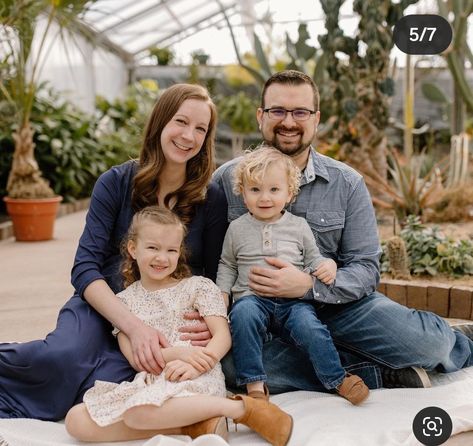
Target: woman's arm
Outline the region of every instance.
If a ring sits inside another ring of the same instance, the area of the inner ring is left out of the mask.
[[[162,354],[160,346],[169,346],[169,344],[163,335],[157,330],[143,323],[138,317],[131,313],[127,306],[116,296],[104,280],[96,280],[87,287],[84,292],[84,296],[88,303],[122,332],[124,332],[128,337],[133,359],[127,358],[130,363],[136,370],[149,372],[155,374],[160,374],[165,365],[165,361]]]
[[[77,293],[105,318],[127,335],[131,343],[135,365],[139,369],[154,373],[160,373],[164,365],[164,361],[160,352],[160,345],[168,345],[160,333],[147,326],[129,311],[127,307],[114,295],[120,288],[118,272],[111,275],[111,270],[116,271],[119,258],[118,243],[125,234],[132,218],[131,199],[132,182],[136,167],[131,161],[120,166],[116,166],[100,176],[94,187],[84,230],[79,242],[71,275],[71,281]],[[105,276],[109,278],[107,284]]]

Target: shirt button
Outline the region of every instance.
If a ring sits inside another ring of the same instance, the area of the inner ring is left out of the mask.
[[[319,293],[316,292],[315,295],[317,297],[319,297]]]
[[[342,302],[339,300],[336,301],[337,305],[338,304]]]
[[[325,221],[324,218],[321,218],[321,222],[324,222]]]
[[[269,241],[265,241],[265,245],[269,245],[271,243]]]

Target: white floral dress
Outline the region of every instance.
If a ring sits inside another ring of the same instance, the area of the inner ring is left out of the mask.
[[[219,363],[213,369],[195,379],[181,382],[170,382],[165,379],[164,374],[156,375],[145,372],[139,372],[132,382],[123,382],[119,384],[97,380],[94,386],[85,393],[83,400],[93,420],[100,426],[106,426],[121,420],[125,411],[132,407],[149,404],[160,406],[169,398],[189,396],[200,394],[222,396],[226,394],[224,376]],[[176,286],[151,292],[144,289],[139,280],[117,295],[130,309],[136,315],[146,323],[160,331],[173,346],[190,346],[190,341],[179,340],[179,327],[198,322],[183,320],[183,313],[198,310],[201,316],[218,316],[227,317],[227,311],[219,288],[209,279],[197,276],[181,280]],[[116,328],[113,333],[119,333]]]

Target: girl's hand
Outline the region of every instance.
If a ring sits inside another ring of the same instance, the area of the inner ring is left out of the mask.
[[[201,373],[207,372],[213,368],[218,361],[218,359],[213,352],[208,349],[204,347],[197,347],[191,346],[189,347],[173,347],[177,354],[179,359],[189,364],[194,368]]]
[[[191,340],[191,344],[194,346],[200,346],[204,347],[208,344],[212,337],[210,332],[206,324],[203,319],[197,311],[193,312],[189,312],[184,314],[184,318],[188,320],[198,320],[200,323],[193,325],[188,325],[180,328],[179,331],[183,333],[180,337],[181,340]]]
[[[167,363],[164,369],[165,376],[168,381],[176,382],[180,382],[186,380],[191,380],[196,378],[202,374],[195,369],[192,365],[188,363],[178,359],[176,359]]]
[[[313,274],[316,278],[325,284],[329,285],[333,283],[335,279],[336,275],[337,267],[336,263],[332,259],[328,259],[323,261],[316,270]]]
[[[170,345],[165,337],[157,330],[143,323],[142,323],[134,329],[128,336],[130,340],[134,364],[139,371],[145,371],[157,375],[161,373],[166,364],[161,351],[161,347],[169,347]]]

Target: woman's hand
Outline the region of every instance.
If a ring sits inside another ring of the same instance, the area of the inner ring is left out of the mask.
[[[186,380],[194,379],[201,375],[201,373],[195,369],[192,365],[188,363],[178,359],[176,359],[167,363],[164,369],[165,376],[168,381],[179,382]]]
[[[161,347],[169,347],[170,345],[165,337],[157,330],[143,323],[139,324],[128,335],[131,345],[133,360],[134,364],[139,371],[145,371],[152,374],[159,375],[166,365],[162,354]]]
[[[188,347],[173,347],[173,349],[176,353],[177,359],[181,360],[193,366],[197,370],[202,373],[206,372],[210,370],[215,366],[218,361],[218,359],[213,352],[208,349],[204,347],[197,347],[192,346]]]
[[[189,325],[181,327],[179,331],[183,333],[180,337],[181,340],[191,340],[191,344],[194,346],[201,346],[205,347],[211,339],[211,334],[206,324],[203,319],[197,311],[193,312],[189,312],[184,314],[184,319],[191,320],[197,320],[200,322],[197,324]]]

